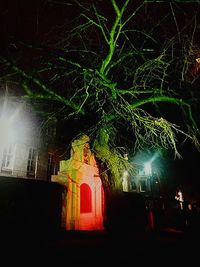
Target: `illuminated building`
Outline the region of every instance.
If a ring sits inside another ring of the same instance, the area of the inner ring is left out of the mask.
[[[72,144],[71,155],[70,159],[61,161],[60,164],[60,170],[57,175],[52,175],[52,181],[54,181],[62,184],[65,186],[67,191],[64,197],[63,206],[63,216],[64,224],[67,230],[95,230],[103,228],[104,195],[102,184],[99,173],[95,158],[89,147],[89,137],[85,135],[79,139],[75,140]]]
[[[8,176],[13,177],[46,180],[50,180],[51,175],[56,172],[56,156],[49,136],[54,136],[48,132],[52,129],[55,130],[54,124],[53,120],[46,128],[42,119],[38,117],[35,111],[30,104],[16,97],[6,96],[2,96],[0,100],[0,122],[1,126],[0,137],[0,176]]]

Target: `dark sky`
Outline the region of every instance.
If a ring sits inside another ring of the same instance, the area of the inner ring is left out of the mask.
[[[58,26],[68,19],[69,16],[73,18],[73,9],[68,12],[68,11],[71,6],[69,5],[52,4],[45,0],[2,0],[0,4],[1,33],[1,39],[7,41],[13,37],[13,39],[18,39],[26,41],[34,41],[38,42],[45,39],[46,34],[54,27]]]
[[[56,1],[36,0],[1,0],[0,5],[1,45],[0,47],[4,49],[8,46],[15,46],[15,40],[22,40],[20,41],[39,43],[45,41],[49,36],[51,29],[54,28],[54,30],[64,23],[70,22],[73,19],[78,15],[78,10],[72,8],[71,4],[67,3],[61,5],[56,3]],[[184,158],[180,160],[171,161],[169,165],[172,170],[171,176],[176,178],[176,184],[183,183],[189,188],[191,183],[193,184],[197,193],[200,192],[200,176],[199,172],[200,162],[200,153],[190,144],[188,143],[180,149]],[[188,6],[185,10],[187,17],[194,12],[194,6]],[[170,24],[166,26],[170,28]],[[160,13],[164,12],[162,9]],[[63,1],[57,1],[58,3]],[[158,14],[154,15],[158,17]]]
[[[199,198],[200,196],[200,177],[199,173],[200,161],[200,153],[191,143],[187,142],[179,150],[182,156],[182,159],[177,159],[175,160],[171,159],[171,163],[170,164],[172,168],[172,178],[177,186],[182,185],[185,191],[189,192],[191,194],[195,193],[195,195],[199,193]]]
[[[53,28],[57,27],[63,23],[67,23],[78,16],[79,12],[77,5],[72,5],[73,0],[56,0],[58,1],[50,0],[0,0],[0,5],[1,38],[3,42],[9,38],[14,37],[18,39],[30,41],[38,41],[45,40],[49,31]],[[177,29],[176,27],[180,28],[188,22],[188,21],[198,9],[196,4],[190,4],[176,4],[176,18],[178,22],[176,26],[174,20],[168,20],[165,17],[166,23],[166,29],[175,33]],[[160,18],[164,18],[168,12],[172,12],[168,0],[167,3],[152,3],[154,1],[149,1],[152,2],[146,5],[146,9],[156,21]],[[104,12],[110,15],[110,11],[111,5],[105,4],[105,3],[110,1],[96,0],[99,4],[99,6],[104,8]],[[133,5],[138,6],[143,0],[135,0],[130,2],[129,6]],[[88,4],[95,2],[95,0],[83,0],[78,2],[84,2]],[[144,24],[146,16],[142,16],[143,20]],[[141,22],[141,17],[139,17],[139,25]]]

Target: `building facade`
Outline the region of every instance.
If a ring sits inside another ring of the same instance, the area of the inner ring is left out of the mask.
[[[3,96],[0,101],[0,122],[1,126],[0,137],[0,176],[8,176],[22,178],[46,180],[50,180],[52,175],[57,171],[57,167],[55,149],[53,145],[52,140],[55,134],[55,121],[45,124],[43,119],[39,116],[30,104],[22,100],[15,97],[8,97]]]
[[[63,227],[67,230],[96,230],[104,228],[103,224],[104,202],[104,192],[97,165],[94,155],[91,151],[89,145],[89,136],[84,135],[79,139],[72,141],[71,155],[70,159],[66,160],[62,160],[60,163],[60,169],[57,175],[52,175],[52,181],[62,184],[66,187],[66,194],[63,200]]]

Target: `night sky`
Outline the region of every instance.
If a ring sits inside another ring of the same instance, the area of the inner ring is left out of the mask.
[[[16,47],[16,41],[39,43],[43,42],[52,35],[51,31],[53,27],[53,33],[57,29],[64,23],[68,23],[78,15],[78,10],[72,9],[71,4],[66,1],[64,5],[55,4],[57,1],[37,0],[32,1],[30,0],[1,0],[0,7],[1,43],[0,47],[3,54],[7,47]],[[200,176],[199,172],[200,162],[200,152],[188,142],[179,148],[183,158],[174,160],[172,155],[169,160],[167,158],[167,166],[171,171],[171,178],[174,182],[174,186],[183,185],[187,190],[190,189],[190,194],[200,195]],[[189,16],[195,6],[186,6],[185,13]],[[162,7],[161,13],[164,12]],[[170,29],[170,25],[166,26]],[[200,120],[198,122],[200,126]]]

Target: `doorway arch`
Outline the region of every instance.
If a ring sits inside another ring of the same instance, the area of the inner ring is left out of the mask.
[[[89,185],[85,183],[82,183],[80,187],[80,213],[88,213],[92,212],[92,194],[91,189]]]

